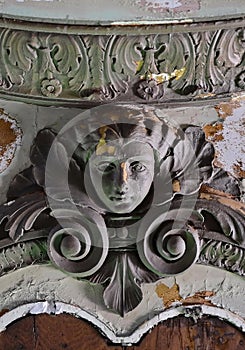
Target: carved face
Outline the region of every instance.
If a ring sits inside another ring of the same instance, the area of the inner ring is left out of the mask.
[[[154,175],[154,152],[150,145],[139,141],[124,139],[118,139],[98,148],[88,163],[89,171],[93,189],[101,202],[105,205],[106,209],[115,213],[130,213],[142,202],[148,193],[152,183]]]

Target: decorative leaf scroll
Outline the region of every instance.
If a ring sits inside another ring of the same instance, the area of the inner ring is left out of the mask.
[[[35,50],[27,44],[31,39],[31,33],[27,32],[23,33],[19,31],[2,30],[0,37],[1,44],[0,67],[1,65],[0,74],[0,78],[1,86],[5,89],[11,89],[14,85],[21,86],[25,83],[25,76],[27,72],[31,70],[33,61],[37,58]]]
[[[136,307],[142,299],[142,284],[156,281],[167,276],[173,276],[186,270],[196,262],[217,266],[239,274],[244,275],[245,233],[245,219],[241,213],[217,201],[197,198],[202,183],[221,191],[227,188],[230,194],[239,197],[238,183],[225,172],[213,170],[212,165],[214,153],[213,146],[205,140],[204,134],[200,127],[186,126],[184,130],[178,130],[157,117],[154,108],[135,105],[110,105],[90,110],[86,118],[78,121],[79,128],[71,129],[71,134],[66,130],[58,134],[48,129],[41,130],[36,137],[30,153],[31,166],[17,175],[11,183],[8,193],[8,202],[0,206],[1,237],[0,242],[0,264],[3,273],[14,268],[9,259],[15,254],[16,266],[25,266],[29,262],[43,263],[47,261],[47,253],[52,264],[75,278],[102,284],[104,288],[103,297],[106,306],[122,316]],[[94,164],[101,175],[93,184],[94,175]],[[125,188],[125,177],[129,186],[134,183],[129,193]],[[40,238],[44,241],[47,236],[47,247],[39,244]],[[137,193],[137,187],[140,180],[141,187]],[[120,154],[124,155],[120,164]],[[141,195],[147,185],[147,191]],[[20,252],[19,258],[14,252]],[[152,182],[147,181],[152,175]],[[30,252],[31,246],[36,251]]]
[[[47,243],[46,239],[37,239],[34,241],[24,242],[20,242],[10,247],[2,248],[0,256],[0,274],[3,275],[19,268],[25,267],[37,263],[44,264],[49,262],[47,251]]]
[[[89,278],[90,281],[94,283],[100,283],[106,286],[103,295],[106,306],[119,312],[121,316],[135,308],[139,304],[142,299],[142,292],[140,287],[142,283],[150,283],[157,280],[157,276],[146,268],[139,259],[135,251],[128,252],[122,251],[117,251],[110,254],[100,270]]]
[[[226,242],[223,242],[211,240],[203,240],[202,245],[202,250],[198,262],[205,265],[211,265],[219,267],[234,273],[237,273],[242,276],[245,276],[245,250],[233,245]]]
[[[240,91],[245,89],[243,76],[245,69],[244,53],[245,48],[244,39],[244,30],[239,28],[198,31],[190,25],[190,31],[186,33],[178,32],[166,34],[116,35],[73,35],[42,33],[4,29],[0,33],[0,91],[25,95],[29,97],[46,98],[48,103],[52,102],[58,103],[60,98],[70,104],[79,102],[82,104],[108,102],[117,98],[128,100],[132,98],[136,101],[165,101],[189,99],[201,97],[205,94],[217,95]],[[158,76],[169,77],[160,82]],[[183,72],[176,75],[176,71]]]

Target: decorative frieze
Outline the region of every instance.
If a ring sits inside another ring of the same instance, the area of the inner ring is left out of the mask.
[[[244,21],[234,21],[233,25],[228,22],[219,22],[208,25],[183,25],[163,33],[163,30],[148,33],[147,27],[142,27],[141,32],[136,28],[128,33],[126,29],[118,34],[116,28],[97,29],[95,34],[86,34],[86,27],[82,35],[82,28],[79,33],[64,34],[65,30],[61,30],[61,34],[46,30],[37,31],[33,26],[33,31],[1,28],[0,35],[0,93],[5,97],[48,105],[77,105],[86,107],[118,100],[123,101],[169,103],[232,95],[232,93],[244,91],[245,86],[244,49]]]

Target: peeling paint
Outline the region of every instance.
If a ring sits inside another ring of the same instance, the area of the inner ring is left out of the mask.
[[[136,3],[141,9],[142,7],[152,12],[169,12],[171,11],[175,13],[180,12],[188,12],[198,10],[200,9],[200,0],[140,0],[136,1]]]
[[[177,193],[175,192],[180,192],[181,190],[181,188],[180,181],[176,179],[175,178],[172,182],[172,184],[173,192]]]
[[[143,335],[150,331],[154,327],[158,325],[159,323],[183,314],[186,317],[190,317],[196,321],[204,315],[210,315],[227,321],[244,331],[245,329],[245,323],[241,318],[227,310],[219,309],[219,308],[207,305],[195,306],[181,306],[175,309],[170,309],[154,317],[148,322],[143,323],[139,328],[127,336],[121,336],[118,334],[114,334],[109,327],[108,324],[104,324],[97,318],[76,306],[69,305],[58,302],[54,304],[55,308],[54,314],[58,315],[64,313],[69,314],[82,319],[86,319],[97,327],[102,333],[105,336],[112,342],[117,343],[121,343],[121,345],[129,346],[139,342]],[[32,314],[32,309],[36,307],[40,309],[44,307],[41,305],[46,303],[39,302],[37,303],[32,303],[20,306],[12,310],[1,318],[0,319],[0,332],[6,330],[7,326],[13,322],[29,314]]]
[[[241,107],[240,101],[236,98],[237,99],[233,98],[230,102],[222,102],[219,104],[215,106],[215,108],[220,118],[224,119],[229,116],[233,116],[232,115],[235,109]]]
[[[215,142],[223,140],[223,136],[222,134],[223,128],[223,124],[221,123],[216,123],[215,125],[211,125],[209,124],[204,126],[203,129],[204,132],[207,140],[214,142]]]
[[[167,308],[171,306],[174,302],[182,300],[181,299],[181,297],[179,293],[179,287],[176,283],[171,287],[170,288],[166,285],[162,283],[161,283],[157,285],[156,290],[158,297],[162,299],[165,307]]]
[[[223,195],[222,196],[214,194],[208,193],[200,193],[200,198],[203,199],[211,200],[215,200],[223,204],[232,208],[235,210],[239,211],[243,214],[245,215],[245,203],[240,202],[227,197]]]
[[[16,149],[20,144],[21,140],[21,135],[22,133],[20,129],[17,125],[17,121],[13,119],[2,110],[0,110],[0,173],[7,169],[7,168],[10,164],[14,156]]]
[[[178,80],[182,77],[186,70],[186,69],[184,66],[183,68],[174,70],[171,74],[165,72],[163,73],[156,74],[150,73],[145,75],[147,76],[141,76],[141,79],[153,80],[157,82],[157,84],[160,84],[170,80],[174,78],[174,79]],[[139,69],[139,67],[136,68]]]
[[[201,291],[197,292],[192,295],[185,298],[182,298],[179,292],[179,287],[176,283],[171,287],[169,287],[163,283],[159,283],[156,287],[156,293],[158,297],[162,299],[165,308],[168,308],[174,304],[179,303],[183,305],[203,304],[211,306],[213,305],[211,301],[210,300],[211,297],[215,295],[216,294],[212,291]]]
[[[215,293],[211,291],[199,291],[201,292],[197,292],[192,296],[188,297],[184,299],[181,299],[181,303],[184,305],[202,304],[212,306],[213,304],[210,300],[211,297],[215,295]]]
[[[12,310],[0,317],[0,330],[4,330],[7,325],[31,311],[37,313],[49,312],[57,314],[65,312],[89,320],[113,341],[120,342],[127,344],[138,342],[143,334],[162,321],[180,314],[197,317],[197,312],[200,318],[203,313],[216,315],[236,324],[245,330],[245,306],[244,300],[245,286],[245,279],[217,268],[198,265],[194,265],[189,271],[175,277],[166,277],[159,282],[143,286],[143,300],[137,308],[127,314],[123,318],[107,309],[103,303],[102,295],[103,289],[96,285],[91,285],[83,281],[78,281],[49,266],[30,266],[1,277],[0,292],[3,308]],[[186,306],[177,300],[168,309],[164,309],[162,304],[163,300],[157,296],[156,289],[160,282],[170,289],[176,292],[176,297],[181,296],[182,300],[186,300]],[[189,304],[194,296],[196,306]],[[214,306],[205,305],[209,300]]]
[[[216,106],[215,108],[219,117],[224,120],[222,122],[218,122],[212,125],[208,124],[203,127],[207,140],[213,142],[215,149],[215,156],[214,165],[223,169],[235,177],[239,179],[245,178],[245,106],[244,98],[242,95],[239,99],[238,97],[231,99],[230,103],[223,102]]]
[[[198,94],[198,95],[193,98],[195,99],[204,99],[212,97],[213,97],[217,96],[213,93],[201,93],[203,94]]]
[[[208,186],[207,184],[202,184],[200,190],[200,199],[202,195],[207,194],[206,197],[210,199],[211,199],[212,195],[224,197],[232,199],[236,199],[235,198],[232,194],[218,190]],[[205,197],[204,195],[203,199]]]

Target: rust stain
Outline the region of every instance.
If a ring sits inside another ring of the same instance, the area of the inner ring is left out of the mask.
[[[158,297],[162,299],[165,307],[167,308],[171,306],[174,302],[179,301],[182,299],[179,293],[179,286],[176,284],[169,288],[168,286],[162,283],[161,283],[157,285],[156,290]]]
[[[219,117],[223,119],[227,118],[228,116],[232,116],[232,113],[233,115],[235,109],[241,107],[240,101],[237,99],[233,99],[229,102],[222,102],[214,107],[217,112]]]
[[[161,298],[165,307],[168,308],[175,302],[179,302],[183,305],[198,304],[203,304],[211,306],[213,305],[211,301],[207,298],[209,298],[215,295],[215,293],[211,291],[203,291],[197,292],[193,295],[186,298],[182,298],[180,295],[179,290],[179,286],[175,283],[172,287],[168,287],[168,286],[162,283],[159,283],[156,288],[156,292],[159,298]]]
[[[5,148],[5,150],[8,145],[16,140],[16,135],[11,127],[12,126],[10,122],[2,119],[0,119],[0,147]]]
[[[139,73],[141,70],[144,64],[144,60],[139,60],[141,61],[135,61],[136,67],[136,73]]]
[[[215,195],[219,196],[233,199],[235,198],[232,194],[221,191],[208,186],[209,185],[203,184],[202,184],[199,192],[201,197],[202,192],[203,193],[207,193],[208,194]]]
[[[232,209],[240,211],[244,216],[245,214],[245,203],[239,202],[227,197],[209,193],[200,193],[200,198],[203,199],[211,200],[215,200],[223,204],[232,208]]]
[[[211,291],[203,291],[197,292],[194,294],[186,298],[182,298],[180,294],[179,293],[179,287],[176,283],[171,287],[166,286],[164,283],[159,283],[156,288],[156,292],[158,297],[162,299],[165,307],[168,308],[175,302],[179,302],[183,305],[201,304],[206,305],[213,306],[212,302],[207,298],[209,298],[215,295],[215,293]]]
[[[215,293],[211,291],[199,291],[201,292],[196,292],[194,295],[181,300],[182,304],[184,305],[201,304],[211,306],[213,306],[213,303],[207,298],[209,298],[215,295]]]
[[[173,192],[180,192],[181,190],[180,182],[176,179],[174,179],[172,183]]]
[[[205,134],[206,139],[210,141],[215,142],[223,140],[223,136],[222,134],[223,128],[223,124],[221,123],[217,123],[214,125],[208,124],[203,127],[203,130]]]
[[[17,123],[14,119],[10,118],[8,114],[5,113],[3,109],[0,109],[0,173],[4,171],[10,164],[14,156],[16,147],[19,142],[20,142],[21,130],[17,127]]]
[[[236,162],[238,163],[233,165],[233,170],[234,174],[237,178],[241,178],[241,179],[245,178],[245,170],[243,170],[243,166],[242,162]]]

